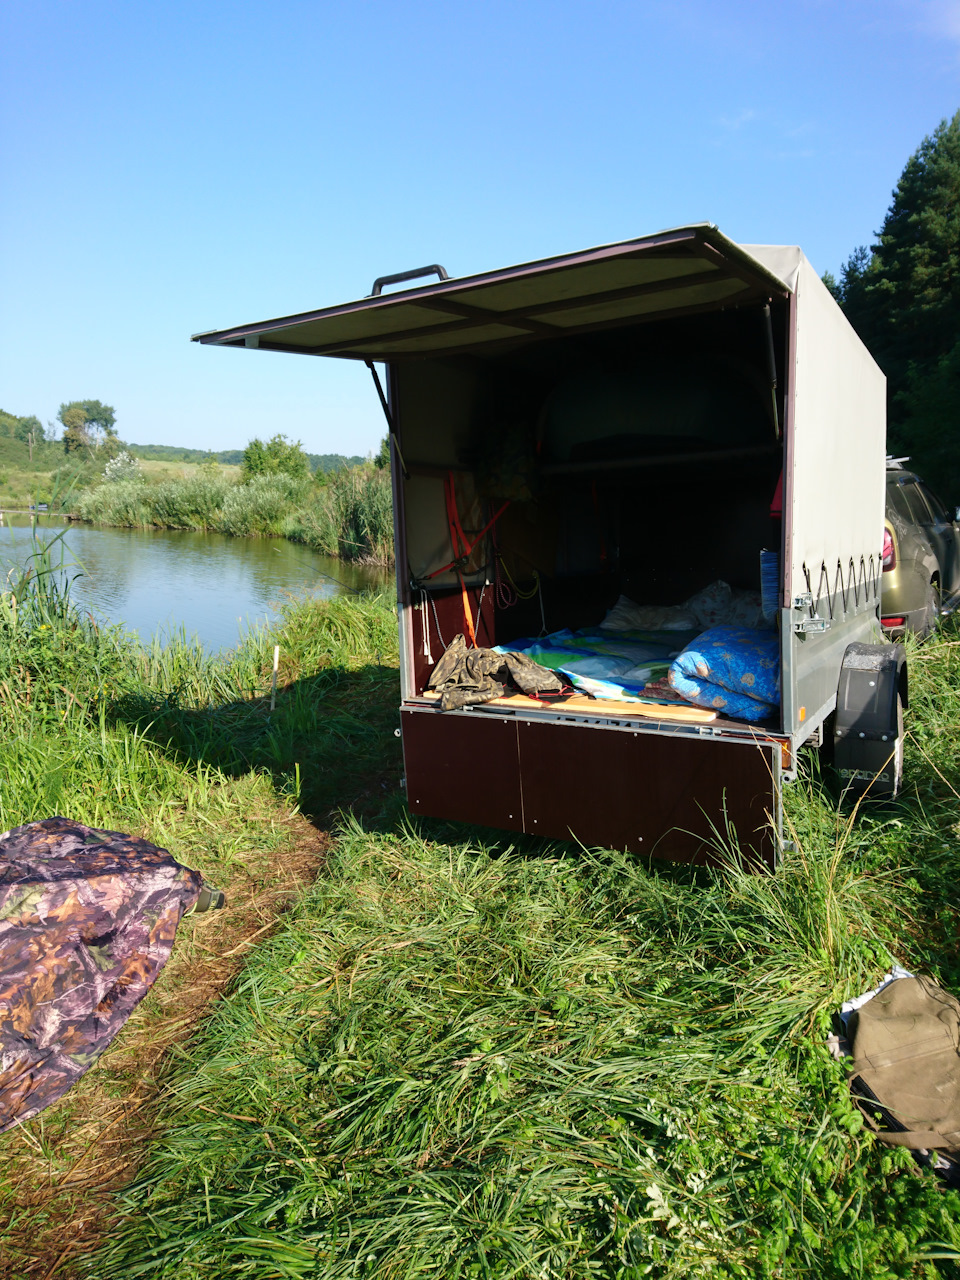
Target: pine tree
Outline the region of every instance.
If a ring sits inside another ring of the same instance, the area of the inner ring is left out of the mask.
[[[864,279],[877,358],[899,391],[912,361],[935,366],[960,337],[960,111],[949,122],[944,121],[908,161],[900,179]]]
[[[925,138],[903,170],[875,245],[855,250],[845,265],[834,294],[887,376],[890,448],[909,453],[918,469],[925,469],[955,498],[960,496],[960,457],[943,473],[944,462],[957,454],[960,443],[960,384],[956,373],[960,365],[960,111]]]

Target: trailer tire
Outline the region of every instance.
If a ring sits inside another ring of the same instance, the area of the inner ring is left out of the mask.
[[[908,702],[906,657],[902,645],[849,645],[841,667],[833,736],[834,766],[844,794],[856,799],[893,800],[900,792],[903,769],[903,711]]]

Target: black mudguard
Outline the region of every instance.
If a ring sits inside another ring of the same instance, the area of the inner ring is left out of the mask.
[[[855,795],[869,794],[876,799],[894,796],[899,788],[899,764],[902,760],[901,727],[901,708],[907,706],[909,693],[905,650],[902,645],[853,643],[846,648],[840,672],[834,730],[834,765],[843,786]]]

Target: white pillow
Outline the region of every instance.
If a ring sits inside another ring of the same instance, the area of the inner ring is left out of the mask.
[[[699,625],[696,615],[688,608],[681,606],[640,605],[622,594],[600,625],[603,630],[696,630]]]
[[[754,628],[763,626],[760,593],[742,590],[734,591],[724,580],[717,580],[688,599],[683,607],[695,616],[695,625],[707,629],[720,625]]]

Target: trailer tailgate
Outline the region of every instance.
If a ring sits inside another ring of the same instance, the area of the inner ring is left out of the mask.
[[[585,724],[559,719],[538,719],[478,710],[442,713],[431,707],[404,706],[401,711],[408,804],[412,814],[499,827],[504,829],[700,863],[716,862],[718,848],[734,835],[743,856],[773,868],[778,852],[780,746],[769,739],[744,740],[669,726],[648,729],[636,724]]]

